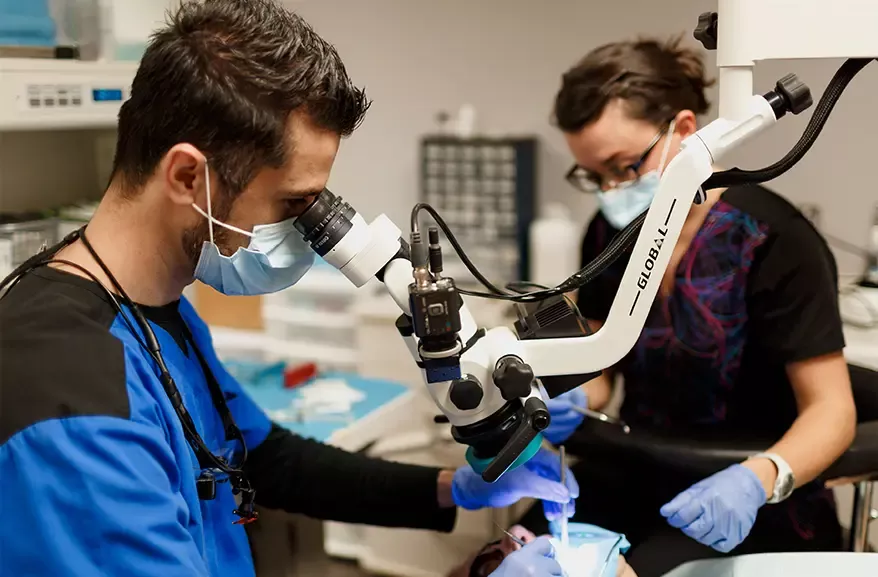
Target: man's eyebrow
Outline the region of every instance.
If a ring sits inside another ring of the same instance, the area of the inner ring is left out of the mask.
[[[301,198],[318,195],[323,192],[324,188],[308,188],[299,190],[289,189],[284,191],[283,194],[286,197]]]

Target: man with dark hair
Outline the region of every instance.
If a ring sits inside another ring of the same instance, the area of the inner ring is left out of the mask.
[[[269,421],[218,361],[207,327],[181,293],[195,278],[228,295],[266,294],[291,286],[309,269],[314,257],[292,222],[324,188],[340,142],[358,126],[370,104],[362,91],[352,84],[336,51],[301,19],[268,0],[209,0],[184,3],[148,46],[120,115],[114,173],[101,203],[88,227],[28,261],[0,303],[0,469],[0,508],[7,517],[0,527],[0,575],[154,576],[253,576],[254,570],[242,523],[252,521],[254,504],[336,521],[448,531],[454,526],[456,506],[472,509],[509,505],[526,496],[561,504],[579,495],[575,483],[559,484],[560,468],[543,455],[488,485],[468,466],[455,471],[385,462],[347,453],[294,435]],[[508,557],[494,575],[561,575],[545,539]]]

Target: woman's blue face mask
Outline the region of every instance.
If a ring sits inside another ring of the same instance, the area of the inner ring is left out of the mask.
[[[665,167],[675,126],[675,120],[672,120],[668,129],[658,168],[630,182],[622,183],[608,190],[597,192],[597,198],[601,212],[614,228],[623,229],[649,207],[658,190],[661,175]]]

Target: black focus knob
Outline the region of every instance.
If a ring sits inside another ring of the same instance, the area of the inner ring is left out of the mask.
[[[776,91],[786,102],[788,110],[794,114],[798,114],[808,109],[813,103],[813,99],[809,87],[794,74],[790,73],[779,80],[776,84]]]
[[[534,373],[530,366],[517,357],[513,356],[507,356],[499,359],[492,376],[494,382],[500,390],[502,395],[505,400],[510,401],[516,398],[526,397],[530,394],[531,388],[534,378]]]
[[[716,12],[704,12],[699,16],[697,24],[693,34],[694,38],[698,40],[707,50],[714,50],[717,48],[718,30],[718,16]]]
[[[551,421],[550,414],[543,400],[535,397],[530,397],[525,404],[525,413],[529,416],[533,429],[537,431],[541,431],[547,428]]]
[[[481,402],[483,397],[483,391],[481,386],[477,379],[470,375],[466,375],[461,378],[454,380],[451,385],[449,395],[451,401],[459,410],[471,410],[477,408]]]

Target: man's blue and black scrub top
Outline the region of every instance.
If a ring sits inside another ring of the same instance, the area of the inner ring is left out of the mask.
[[[255,575],[244,527],[234,524],[236,504],[228,483],[220,483],[214,500],[199,500],[195,481],[201,471],[151,360],[114,309],[103,290],[87,279],[44,267],[29,273],[0,302],[0,575],[167,577],[235,576]],[[437,469],[384,462],[352,454],[299,437],[271,423],[218,361],[206,326],[186,299],[158,308],[142,307],[160,342],[163,356],[202,438],[215,454],[233,448],[226,438],[218,412],[213,405],[202,366],[192,347],[197,347],[222,390],[230,410],[247,443],[250,454],[245,467],[259,505],[336,521],[451,531],[456,511],[437,507]]]

